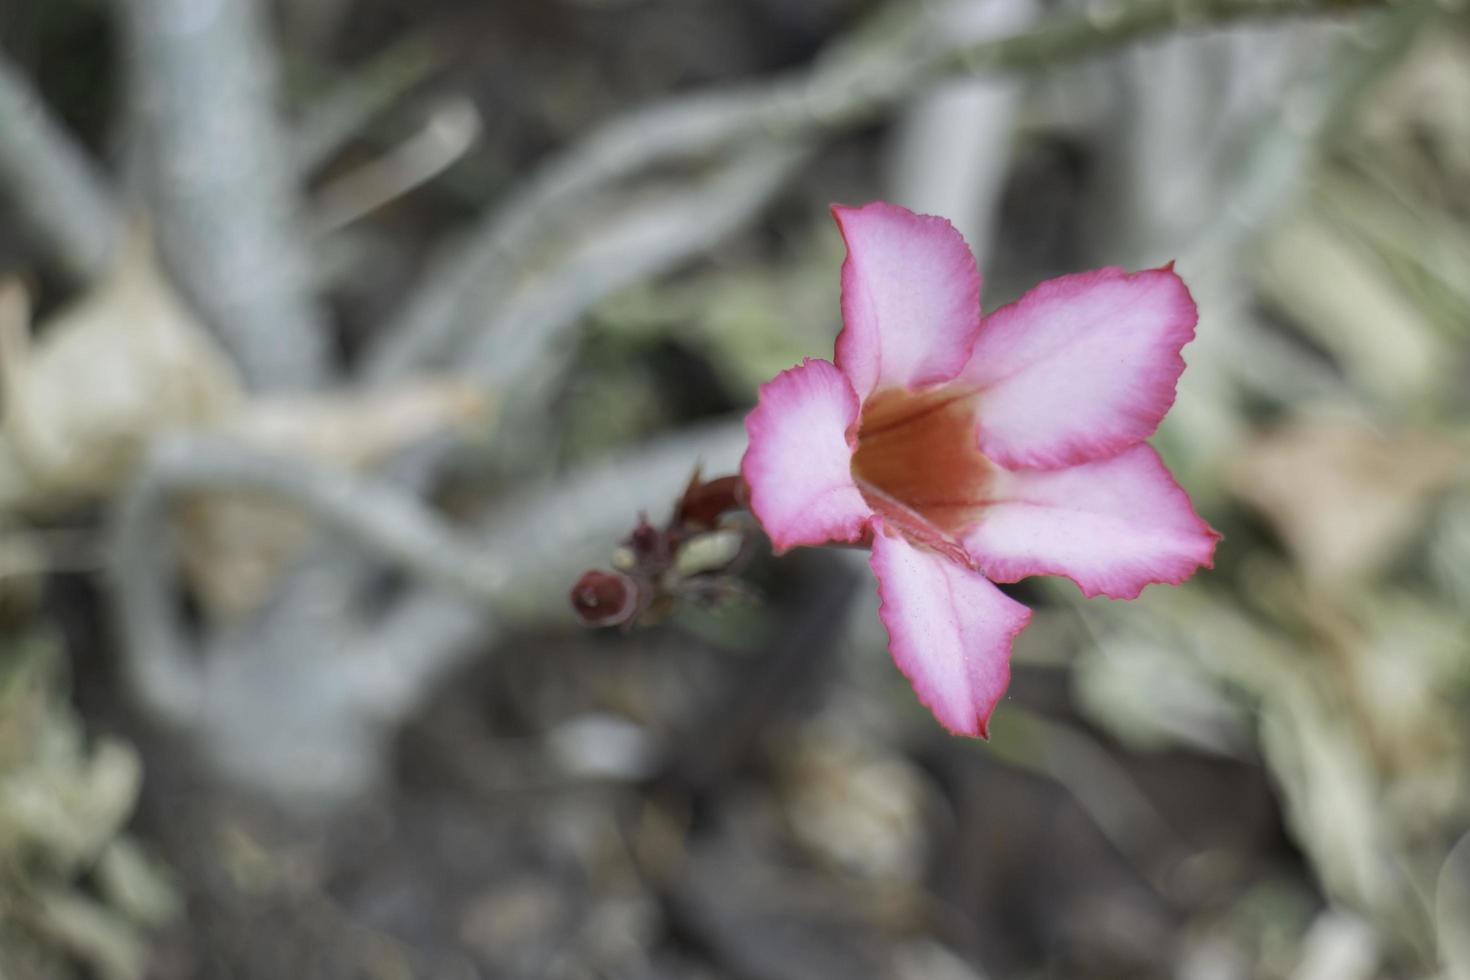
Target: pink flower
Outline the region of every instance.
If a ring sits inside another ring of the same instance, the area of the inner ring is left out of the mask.
[[[779,552],[799,545],[869,544],[892,655],[924,703],[952,733],[985,736],[990,715],[1009,683],[1011,645],[1031,613],[992,585],[1038,574],[1066,575],[1088,596],[1135,598],[1147,583],[1180,583],[1211,560],[1218,535],[1199,516],[1147,440],[1171,406],[1184,364],[1179,350],[1193,338],[1197,309],[1173,266],[1133,273],[1107,269],[1052,279],[984,318],[980,312],[980,277],[968,245],[947,221],[882,203],[832,209],[849,251],[842,270],[842,329],[832,362],[810,358],[765,384],[746,424],[751,442],[741,465],[753,510]]]

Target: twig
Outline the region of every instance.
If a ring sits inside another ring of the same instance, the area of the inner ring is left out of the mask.
[[[890,139],[889,182],[894,201],[919,212],[946,215],[969,243],[981,269],[988,268],[987,256],[1012,156],[1012,129],[1026,88],[1021,78],[976,76],[947,81],[914,99],[899,116]],[[944,19],[956,29],[982,32],[993,37],[1009,36],[1035,22],[1041,12],[1035,0],[973,0],[951,4]]]
[[[294,126],[290,141],[290,153],[301,173],[310,173],[326,162],[369,122],[429,76],[442,62],[439,50],[429,36],[415,36],[398,42],[374,57],[365,65],[305,109]]]
[[[148,516],[134,510],[133,518],[144,517],[143,524],[165,516],[158,507],[184,493],[215,492],[268,494],[294,503],[388,558],[427,578],[486,602],[494,602],[509,578],[503,565],[477,548],[466,547],[451,527],[416,500],[366,478],[301,457],[289,456],[222,439],[202,436],[170,436],[155,445],[146,470],[148,478],[132,495],[154,498]],[[120,548],[141,540],[125,535]]]
[[[259,450],[216,437],[180,434],[156,443],[115,515],[110,552],[115,597],[131,684],[146,704],[164,719],[183,728],[209,724],[199,713],[207,676],[178,615],[169,506],[183,494],[212,491],[263,493],[295,504],[363,546],[461,597],[458,603],[415,593],[374,628],[383,647],[363,669],[381,673],[384,664],[398,664],[394,691],[419,691],[421,678],[436,673],[490,616],[515,619],[567,614],[565,587],[581,566],[604,558],[608,543],[633,523],[640,509],[661,507],[684,485],[694,462],[703,458],[713,469],[732,468],[744,444],[744,431],[738,424],[698,430],[665,439],[651,448],[531,488],[488,515],[477,530],[457,531],[410,497],[380,483],[303,459]],[[373,711],[390,721],[413,703],[410,697],[387,698],[375,676],[355,681],[344,664],[342,687],[372,690]],[[479,617],[465,614],[467,602],[482,610]]]
[[[806,157],[803,151],[781,146],[758,146],[688,189],[669,193],[649,204],[631,203],[621,218],[601,221],[577,242],[557,264],[509,299],[487,328],[475,337],[476,345],[454,357],[454,367],[498,388],[519,382],[520,395],[506,408],[512,427],[542,417],[547,386],[525,385],[525,379],[546,377],[546,354],[591,306],[618,289],[669,268],[692,253],[715,244],[769,199]],[[394,480],[421,484],[456,448],[454,442],[440,442],[397,461],[391,470]],[[343,555],[338,547],[336,557],[318,556],[317,560],[335,561],[341,576],[366,573],[356,553]],[[299,590],[288,589],[279,609],[284,616],[299,615],[288,607],[306,602]]]
[[[309,290],[311,276],[303,240],[295,225],[300,208],[294,181],[296,170],[275,117],[274,60],[266,37],[261,0],[202,3],[191,0],[118,0],[132,62],[132,91],[151,199],[155,206],[162,250],[182,287],[238,363],[250,385],[259,388],[301,388],[321,381],[328,372],[326,336]]]
[[[9,60],[0,54],[0,193],[9,199],[39,241],[71,277],[88,282],[102,273],[118,240],[120,225],[117,208],[103,179],[84,150],[50,114],[37,93]]]
[[[13,577],[28,577],[56,573],[94,572],[104,567],[104,558],[95,532],[70,529],[30,529],[0,533],[0,580]]]
[[[808,156],[803,150],[780,144],[756,146],[689,190],[666,192],[647,204],[635,203],[628,207],[626,216],[590,227],[557,267],[540,276],[529,287],[510,298],[458,363],[492,384],[504,385],[534,369],[538,357],[589,309],[618,290],[656,275],[729,235],[774,195]]]
[[[175,608],[173,560],[171,556],[169,506],[182,494],[207,491],[256,492],[287,499],[385,556],[422,575],[482,601],[493,601],[509,579],[504,565],[480,550],[464,547],[452,529],[411,498],[353,475],[299,457],[288,457],[208,436],[172,436],[157,443],[117,514],[112,554],[121,619],[136,688],[161,713],[177,722],[191,720],[200,682],[198,664],[191,655]]]
[[[1059,16],[1031,30],[1003,38],[937,37],[925,50],[877,56],[863,50],[828,59],[815,69],[748,86],[676,98],[613,121],[542,166],[459,248],[435,265],[385,333],[384,346],[375,353],[371,373],[380,379],[407,373],[452,346],[468,315],[492,289],[503,289],[514,279],[504,268],[591,191],[628,177],[652,165],[701,157],[728,145],[756,139],[807,140],[826,131],[848,128],[870,119],[939,78],[963,72],[1034,69],[1075,59],[1177,27],[1217,25],[1246,19],[1329,13],[1385,4],[1381,0],[1109,0],[1077,15]]]
[[[1276,215],[1295,189],[1314,145],[1325,141],[1350,113],[1367,87],[1398,63],[1436,7],[1430,3],[1404,4],[1382,18],[1367,39],[1340,38],[1335,53],[1296,87],[1289,110],[1272,113],[1250,135],[1253,142],[1220,195],[1221,200],[1214,219],[1201,223],[1201,230],[1187,246],[1191,263],[1205,269],[1238,248]],[[1258,362],[1270,362],[1272,358],[1254,358]]]
[[[465,96],[449,97],[434,107],[422,129],[408,140],[329,183],[318,192],[311,224],[314,238],[335,232],[432,179],[461,158],[477,141],[481,132],[481,120],[472,102]]]

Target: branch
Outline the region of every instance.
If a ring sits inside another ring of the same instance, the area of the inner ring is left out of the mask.
[[[910,101],[897,115],[890,139],[888,167],[891,200],[920,213],[946,215],[970,245],[980,268],[987,268],[996,220],[1012,160],[1012,131],[1026,88],[1023,79],[1012,76],[981,76],[944,81]],[[945,11],[955,30],[982,31],[996,37],[1011,35],[1033,24],[1041,14],[1036,0],[992,0],[982,3],[955,3]]]
[[[360,646],[372,660],[359,672],[341,679],[374,707],[377,717],[395,725],[413,710],[433,680],[443,676],[468,650],[485,649],[500,624],[572,621],[566,590],[581,570],[607,562],[611,544],[627,533],[640,512],[659,513],[676,499],[697,462],[710,474],[735,470],[747,442],[742,422],[733,421],[685,430],[524,488],[481,515],[471,533],[476,552],[494,556],[515,574],[496,599],[493,610],[467,604],[464,594],[413,590],[370,626],[371,641]]]
[[[213,437],[178,436],[158,444],[114,516],[110,560],[126,670],[136,696],[162,720],[198,735],[205,751],[223,754],[214,761],[264,789],[295,792],[299,804],[312,792],[330,794],[353,780],[369,778],[380,736],[416,707],[426,690],[498,621],[571,617],[564,591],[582,567],[605,560],[610,542],[631,526],[640,510],[665,507],[685,484],[695,460],[717,471],[735,466],[745,442],[743,426],[730,423],[673,435],[649,447],[532,487],[492,511],[474,531],[457,532],[428,510],[379,483],[292,457],[263,452]],[[214,655],[203,660],[179,618],[170,535],[170,506],[180,495],[203,491],[266,493],[296,504],[365,546],[449,590],[416,590],[366,626],[361,621],[314,621],[317,630],[288,629],[261,637],[259,629],[271,630],[269,615],[245,635],[211,634],[203,646]],[[311,731],[322,737],[305,777],[280,751],[281,733]],[[339,784],[322,786],[319,753],[337,753]],[[280,696],[280,691],[304,692],[328,685],[331,696]]]
[[[443,63],[438,50],[430,37],[419,35],[394,43],[302,111],[293,129],[290,141],[290,151],[301,173],[311,173],[327,162],[367,124],[423,81]]]
[[[38,240],[70,276],[83,283],[97,277],[104,269],[119,238],[120,226],[117,208],[105,183],[85,151],[53,116],[16,67],[0,54],[0,192],[8,198]]]
[[[514,280],[507,271],[538,237],[575,209],[588,193],[656,165],[702,157],[731,145],[760,140],[808,141],[825,132],[850,128],[869,120],[941,78],[965,72],[1037,69],[1073,60],[1178,27],[1201,27],[1243,20],[1338,12],[1386,4],[1383,0],[1111,0],[1077,15],[1059,16],[1031,30],[1000,39],[942,32],[916,52],[909,32],[899,32],[898,50],[877,54],[848,43],[812,70],[742,87],[675,98],[612,121],[546,163],[460,246],[432,267],[415,294],[384,332],[386,346],[375,355],[372,373],[382,379],[413,371],[428,357],[442,356],[491,287],[504,288]]]
[[[619,290],[668,270],[690,255],[709,248],[736,229],[773,196],[808,157],[803,150],[781,145],[762,145],[748,151],[690,189],[665,192],[649,204],[635,203],[627,207],[627,214],[588,229],[555,267],[537,278],[531,286],[508,298],[500,311],[455,359],[475,375],[497,385],[505,385],[537,369],[540,357],[593,306]]]
[[[166,516],[164,505],[182,494],[208,492],[263,494],[284,499],[418,575],[490,604],[496,600],[509,580],[505,566],[478,548],[465,545],[461,534],[416,500],[367,478],[301,457],[259,449],[218,437],[174,436],[161,440],[152,451],[146,479],[135,488],[133,498],[152,498],[148,514],[154,518]],[[142,543],[135,530],[124,533],[124,542]]]
[[[415,500],[369,480],[301,458],[264,451],[215,437],[175,436],[158,441],[121,506],[116,519],[112,555],[121,624],[136,687],[160,713],[176,721],[189,721],[202,679],[178,618],[173,585],[175,578],[170,543],[170,505],[183,495],[200,492],[263,493],[295,503],[317,518],[413,572],[482,602],[494,602],[510,579],[505,566],[482,550],[465,546],[455,531]]]
[[[381,155],[332,180],[317,193],[311,225],[313,237],[320,238],[335,232],[432,179],[459,160],[479,140],[482,122],[473,104],[466,96],[447,97],[433,108],[419,132]]]
[[[282,137],[275,113],[274,62],[266,35],[261,0],[198,3],[194,0],[118,0],[133,66],[132,93],[162,249],[182,287],[234,357],[251,385],[261,388],[304,388],[322,380],[328,371],[326,335],[309,291],[311,276],[303,238],[295,226],[300,209],[295,181],[296,165]]]

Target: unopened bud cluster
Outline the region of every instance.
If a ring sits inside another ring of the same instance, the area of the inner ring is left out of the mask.
[[[645,514],[612,556],[613,570],[588,570],[571,589],[571,602],[578,615],[590,626],[627,626],[664,617],[683,599],[709,604],[741,595],[746,591],[735,577],[748,559],[759,530],[745,508],[745,486],[739,476],[724,476],[705,482],[697,468],[666,524],[662,529],[651,524]]]

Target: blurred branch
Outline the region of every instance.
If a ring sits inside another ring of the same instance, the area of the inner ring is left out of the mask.
[[[434,178],[457,161],[474,146],[481,133],[481,120],[472,102],[465,96],[451,96],[433,108],[421,130],[399,145],[327,184],[316,196],[315,209],[311,224],[313,236],[322,236],[337,231]]]
[[[663,191],[647,203],[624,203],[619,214],[590,222],[588,230],[569,245],[555,265],[511,295],[473,340],[473,346],[456,356],[456,367],[498,387],[516,384],[522,395],[506,402],[508,418],[497,445],[528,444],[541,437],[548,386],[525,382],[548,373],[547,353],[583,313],[613,292],[661,272],[729,234],[772,197],[808,156],[802,148],[759,144],[689,187]],[[618,514],[601,535],[588,535],[594,555],[626,528],[619,524],[638,512],[639,503],[606,488],[598,501],[566,501],[580,513]],[[362,580],[373,569],[349,546],[332,548],[332,554],[320,554],[297,574]],[[457,446],[443,441],[392,466],[392,478],[421,484]],[[284,620],[309,618],[310,589],[298,588],[294,575],[272,612]],[[441,646],[409,634],[397,658],[425,657],[426,649],[453,649],[463,645],[462,630],[447,625]],[[569,580],[579,569],[563,566],[545,585],[553,601],[563,602],[562,576]],[[670,495],[692,465],[692,457],[670,458],[665,467],[679,474],[670,483]],[[542,545],[538,564],[544,564],[548,554],[565,554],[565,542],[554,551]],[[432,598],[419,595],[406,611],[432,606]],[[455,620],[457,611],[440,606],[438,621]],[[567,516],[552,516],[554,527],[567,527]],[[544,505],[544,492],[538,491],[538,505]],[[645,475],[645,490],[655,476]]]
[[[1068,61],[1176,29],[1195,30],[1246,21],[1338,14],[1397,5],[1400,0],[1124,0],[1091,4],[1081,15],[1055,18],[1033,30],[997,41],[938,53],[933,59],[915,68],[920,79],[926,80],[957,70],[1034,69]]]
[[[676,434],[648,447],[529,488],[498,507],[473,529],[458,533],[413,500],[372,481],[301,460],[197,435],[172,438],[158,444],[115,516],[110,559],[127,668],[136,694],[160,719],[201,736],[201,746],[224,757],[233,773],[300,806],[322,801],[309,798],[365,788],[352,781],[371,778],[383,747],[375,737],[393,728],[435,681],[499,620],[534,620],[571,615],[564,595],[577,570],[605,557],[609,542],[632,525],[639,511],[674,499],[699,459],[716,471],[734,466],[744,446],[744,429],[738,422]],[[367,624],[346,608],[340,621],[312,620],[315,630],[298,628],[306,621],[264,617],[245,631],[212,631],[197,645],[180,618],[170,537],[170,505],[182,495],[203,491],[266,493],[294,503],[366,546],[450,591],[414,591]],[[300,766],[278,751],[282,734],[311,730],[315,739]]]
[[[996,757],[1015,767],[1047,776],[1066,789],[1098,830],[1161,892],[1167,891],[1169,874],[1177,874],[1179,864],[1196,852],[1179,834],[1127,769],[1104,743],[1090,735],[1083,727],[1050,718],[1036,710],[1013,705],[1008,722],[1012,729],[1006,739],[997,741],[993,749]]]
[[[274,64],[260,0],[200,4],[190,0],[117,0],[131,55],[133,103],[163,252],[184,290],[237,361],[250,384],[259,388],[301,388],[319,381],[328,373],[327,339],[309,290],[311,279],[304,241],[295,224],[301,210],[295,183],[296,169],[276,120]]]
[[[1188,249],[1201,267],[1217,262],[1266,225],[1278,213],[1296,186],[1311,150],[1342,124],[1369,85],[1398,63],[1436,7],[1431,2],[1400,5],[1380,20],[1370,37],[1342,39],[1328,62],[1295,87],[1289,111],[1284,106],[1259,128],[1241,166],[1224,189],[1215,219],[1204,223]]]
[[[1450,849],[1439,871],[1436,886],[1436,922],[1441,959],[1447,970],[1446,980],[1470,980],[1470,831],[1466,831]]]
[[[736,228],[773,195],[805,158],[805,152],[786,146],[757,146],[687,189],[669,190],[648,204],[627,203],[616,217],[604,218],[569,245],[556,264],[507,298],[498,313],[485,313],[486,327],[473,338],[475,344],[455,357],[456,370],[467,370],[496,387],[545,376],[547,351],[590,307],[617,290],[665,270],[692,253],[709,247]],[[456,447],[455,443],[442,442],[399,460],[392,469],[392,479],[421,485]],[[520,385],[526,396],[507,402],[515,437],[535,441],[545,406],[532,384]],[[335,556],[318,556],[319,560],[335,562],[339,576],[370,574],[356,552],[338,548]],[[281,598],[281,611],[286,617],[302,615],[289,607],[308,603],[304,590],[291,587]]]
[[[349,473],[302,458],[273,453],[216,438],[174,435],[157,442],[117,514],[112,556],[123,631],[138,690],[154,705],[174,720],[186,720],[197,698],[198,666],[187,653],[173,592],[173,559],[169,545],[170,505],[183,495],[201,492],[262,493],[288,500],[370,548],[418,574],[485,602],[494,601],[509,580],[504,566],[481,549],[465,547],[450,527],[413,499]]]
[[[83,282],[96,277],[104,270],[119,236],[118,212],[107,186],[82,147],[52,117],[39,96],[11,62],[0,53],[0,155],[0,189],[45,248],[73,278]]]
[[[890,139],[888,171],[893,201],[921,213],[947,215],[970,245],[980,267],[986,269],[995,221],[1010,169],[1013,127],[1026,89],[1021,77],[984,75],[945,81],[911,101],[897,116]],[[1012,35],[1034,23],[1040,15],[1040,5],[1033,0],[973,0],[951,4],[944,17],[956,30],[988,34],[994,37]]]
[[[701,157],[733,144],[759,139],[806,141],[825,132],[859,125],[940,78],[964,72],[1034,69],[1069,61],[1174,28],[1216,25],[1240,20],[1338,12],[1384,4],[1382,0],[1135,0],[1094,4],[1082,14],[1059,16],[1033,29],[999,39],[941,31],[914,51],[913,31],[889,31],[898,50],[875,53],[862,44],[839,44],[839,56],[823,60],[816,68],[763,83],[676,98],[610,122],[548,162],[518,188],[506,195],[507,202],[460,246],[431,267],[420,287],[385,331],[385,343],[375,354],[369,372],[380,380],[411,371],[451,349],[472,313],[515,280],[507,268],[542,234],[569,213],[589,192],[659,164]]]
[[[69,529],[27,529],[0,533],[0,580],[12,577],[31,577],[56,572],[94,572],[103,568],[105,563],[95,533]]]
[[[573,621],[566,590],[579,572],[607,561],[611,544],[629,531],[640,512],[658,513],[675,501],[697,463],[709,474],[735,470],[747,440],[742,422],[737,420],[686,429],[525,487],[480,515],[467,535],[477,553],[492,556],[514,575],[497,596],[492,610],[469,608],[463,589],[457,594],[413,590],[370,626],[373,663],[359,678],[344,681],[356,688],[378,688],[372,699],[380,718],[393,725],[418,703],[407,692],[422,692],[428,678],[440,676],[464,649],[476,643],[483,649],[499,624]],[[398,696],[385,699],[380,690],[386,683]]]
[[[310,173],[325,163],[369,122],[429,76],[442,62],[438,49],[429,37],[420,35],[397,42],[379,54],[304,110],[293,129],[289,149],[300,173]]]
[[[757,145],[688,190],[667,190],[647,204],[632,203],[621,217],[599,222],[579,237],[557,267],[537,277],[530,286],[509,298],[497,315],[491,316],[462,361],[473,374],[502,386],[536,368],[538,357],[589,309],[616,291],[665,271],[686,257],[710,247],[740,226],[776,192],[809,155],[803,150],[784,145]]]

